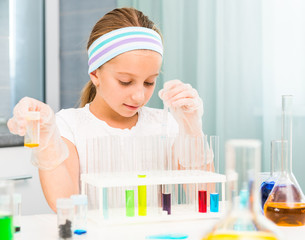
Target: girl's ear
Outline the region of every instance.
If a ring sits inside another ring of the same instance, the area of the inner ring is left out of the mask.
[[[100,86],[99,85],[99,81],[97,73],[97,70],[94,70],[94,71],[90,73],[90,78],[92,82],[95,86],[96,87]]]

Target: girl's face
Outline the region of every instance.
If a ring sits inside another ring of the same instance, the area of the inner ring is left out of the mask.
[[[102,108],[105,104],[111,109],[123,117],[131,117],[135,115],[139,109],[141,107],[147,103],[151,97],[153,93],[162,63],[162,58],[160,54],[154,51],[148,50],[133,50],[119,55],[105,64],[100,68],[90,74],[92,82],[96,87],[96,100],[100,100],[101,106]]]

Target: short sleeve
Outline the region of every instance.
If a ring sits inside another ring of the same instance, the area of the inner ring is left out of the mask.
[[[71,126],[69,118],[73,118],[68,114],[64,114],[66,113],[65,110],[62,110],[57,113],[56,114],[56,123],[59,130],[61,136],[67,139],[75,145],[75,140],[73,132]]]

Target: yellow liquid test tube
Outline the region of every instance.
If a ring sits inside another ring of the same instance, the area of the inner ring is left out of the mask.
[[[139,185],[138,188],[138,215],[141,216],[146,216],[147,214],[147,186],[145,185]],[[144,178],[147,176],[145,175],[138,175],[139,178]]]
[[[26,116],[27,126],[26,133],[24,137],[24,146],[27,147],[32,148],[37,147],[39,146],[40,130],[40,122],[39,124],[40,118],[40,112],[33,111],[29,111]]]

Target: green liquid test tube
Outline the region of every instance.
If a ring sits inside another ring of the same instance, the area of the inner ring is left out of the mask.
[[[0,239],[7,240],[12,240],[14,235],[13,221],[13,217],[11,216],[0,216]]]
[[[135,216],[134,198],[134,190],[127,190],[125,191],[126,205],[126,216],[131,217]]]
[[[146,216],[147,214],[147,189],[146,185],[139,185],[138,188],[138,215],[141,216]],[[144,178],[147,176],[145,175],[138,175],[139,178]]]

